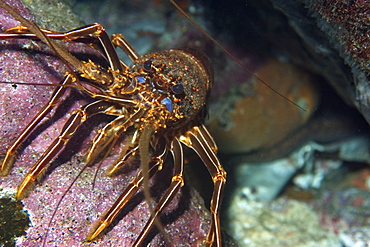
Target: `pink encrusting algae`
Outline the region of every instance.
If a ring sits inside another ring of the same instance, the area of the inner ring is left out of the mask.
[[[44,240],[46,246],[131,246],[143,228],[150,214],[145,197],[139,192],[123,211],[118,221],[93,242],[83,242],[89,229],[112,204],[133,178],[138,171],[137,165],[117,177],[112,178],[105,176],[105,170],[114,160],[114,154],[103,161],[99,169],[97,164],[86,168],[57,207],[58,203],[63,195],[84,165],[83,155],[99,126],[93,121],[104,122],[104,119],[95,118],[85,125],[85,130],[79,132],[81,136],[71,140],[74,145],[67,146],[66,151],[61,153],[45,175],[22,201],[24,208],[30,215],[31,225],[26,234],[17,240],[16,246],[41,246]],[[0,120],[2,124],[0,131],[0,154],[3,156],[8,148],[43,105],[47,102],[54,87],[36,85],[42,83],[58,83],[66,67],[42,44],[27,40],[13,40],[11,41],[2,41],[0,45],[0,81],[11,82],[15,84],[1,84],[0,105]],[[14,197],[18,186],[30,168],[58,135],[64,123],[72,111],[85,104],[88,99],[74,90],[67,90],[68,92],[59,106],[54,109],[39,126],[18,154],[15,164],[8,175],[0,178],[0,195]],[[203,201],[195,190],[185,185],[181,192],[163,212],[164,229],[170,239],[166,239],[162,234],[150,235],[151,244],[164,246],[170,241],[172,245],[197,246],[204,240],[210,224],[208,212]],[[172,171],[170,159],[150,184],[155,200],[161,196],[153,191],[163,191],[170,180]],[[1,31],[19,24],[0,8]],[[32,18],[31,14],[17,1],[5,1],[15,6],[25,18]],[[75,48],[79,52],[85,52],[85,47],[69,45],[69,49]],[[56,213],[50,225],[49,223],[56,208]],[[35,85],[20,85],[23,83],[35,83]]]

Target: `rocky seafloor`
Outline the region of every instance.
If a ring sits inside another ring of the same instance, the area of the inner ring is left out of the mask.
[[[247,67],[280,93],[302,107],[303,111],[263,85],[260,80],[246,72],[193,26],[166,1],[89,1],[76,1],[73,9],[83,21],[79,20],[62,3],[27,1],[41,18],[36,18],[42,27],[67,29],[86,23],[99,22],[111,33],[122,33],[141,54],[149,51],[180,47],[200,48],[208,53],[215,70],[215,84],[210,96],[209,113],[205,120],[220,149],[220,155],[228,175],[226,195],[223,202],[223,228],[242,246],[370,246],[370,163],[369,147],[367,97],[368,74],[366,63],[368,27],[366,21],[368,6],[362,1],[262,1],[258,2],[241,0],[231,2],[225,1],[178,1],[181,5],[198,23],[204,27]],[[104,176],[104,169],[114,157],[109,157],[99,170],[93,191],[92,181],[96,166],[87,168],[63,200],[51,225],[47,246],[112,245],[128,247],[145,223],[144,214],[149,215],[143,198],[136,203],[108,233],[94,243],[82,242],[90,225],[109,205],[133,176],[135,170],[114,179]],[[93,134],[83,132],[80,143],[56,161],[55,165],[24,202],[38,205],[27,207],[32,225],[25,236],[19,238],[17,244],[23,246],[41,242],[58,199],[81,168],[84,148]],[[41,105],[47,100],[51,89],[15,84],[1,88],[12,94],[1,94],[4,124],[1,150],[2,154]],[[57,71],[63,70],[53,56],[45,58],[31,50],[44,48],[33,42],[21,43],[22,50],[13,50],[17,54],[8,56],[1,49],[2,67],[13,68],[0,72],[1,81],[41,83],[46,81],[56,83],[61,76],[49,71],[50,66]],[[186,188],[183,192],[186,209],[179,208],[171,223],[164,228],[174,237],[172,244],[176,246],[198,246],[207,229],[209,223],[207,210],[197,192]],[[27,169],[57,134],[70,111],[58,109],[55,116],[49,118],[32,137],[32,143],[23,150],[10,176],[1,179],[2,193],[10,197]],[[189,179],[207,201],[212,187],[207,171],[197,170],[203,163],[194,161],[190,164]],[[73,91],[67,98],[67,109],[74,109],[85,102],[86,98]],[[64,27],[56,27],[50,20],[59,12],[63,12],[62,19],[74,20],[73,24],[63,23]],[[155,234],[151,246],[171,246],[160,234]],[[35,60],[50,72],[35,71]],[[99,126],[105,119],[94,119],[90,125]],[[33,17],[25,12],[21,13],[28,18]],[[55,242],[62,235],[61,242]]]

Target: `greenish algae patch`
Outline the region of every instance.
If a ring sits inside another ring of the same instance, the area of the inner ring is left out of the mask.
[[[25,230],[29,227],[30,221],[27,213],[23,209],[23,204],[14,200],[10,198],[0,198],[0,246],[8,247],[15,246],[14,239],[20,236],[25,235]]]

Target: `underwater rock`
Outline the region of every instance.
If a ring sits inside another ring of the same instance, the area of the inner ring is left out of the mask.
[[[366,227],[360,228],[362,227],[357,227],[351,229],[345,230],[340,233],[340,237],[341,241],[345,247],[362,246],[369,246],[370,244],[370,227]]]
[[[275,145],[304,125],[311,117],[318,105],[319,97],[318,91],[314,85],[314,78],[307,73],[287,64],[274,60],[269,60],[256,71],[256,75],[270,86],[289,99],[302,107],[304,110],[299,108],[273,91],[254,77],[250,79],[253,82],[245,81],[241,81],[236,85],[227,90],[211,105],[208,125],[211,133],[219,145],[220,152],[224,154],[230,154],[245,153],[261,149],[266,149]],[[234,79],[230,74],[230,80]]]
[[[259,202],[248,199],[248,192],[245,196],[243,189],[235,191],[232,205],[227,209],[229,220],[228,229],[233,237],[239,242],[241,247],[246,246],[254,247],[269,246],[300,246],[304,247],[311,246],[324,246],[341,247],[340,242],[334,234],[324,231],[320,226],[320,222],[317,214],[304,203],[293,200],[281,199],[271,202]]]
[[[310,120],[298,130],[284,137],[284,140],[273,147],[255,152],[246,152],[232,153],[222,158],[229,173],[228,179],[233,182],[236,198],[239,190],[243,190],[243,197],[252,200],[272,200],[283,191],[287,184],[293,183],[300,188],[299,197],[308,200],[320,200],[316,196],[316,191],[324,192],[333,189],[323,186],[324,180],[331,176],[343,166],[350,169],[360,161],[365,168],[369,163],[369,138],[368,123],[355,111],[345,105],[356,106],[369,123],[370,117],[367,110],[368,84],[368,72],[352,61],[348,61],[338,48],[341,44],[340,37],[341,29],[335,24],[335,34],[327,29],[323,32],[317,25],[327,25],[327,21],[321,21],[313,6],[329,1],[286,1],[282,0],[256,1],[241,0],[230,3],[209,1],[215,14],[213,20],[222,34],[237,42],[233,48],[241,50],[246,43],[253,49],[274,55],[283,61],[293,64],[319,75],[317,82],[321,91],[320,105]],[[227,199],[232,209],[228,210],[234,217],[229,229],[232,236],[244,235],[247,242],[252,238],[260,238],[259,232],[249,228],[243,230],[244,217],[253,217],[259,210],[253,207],[247,212],[233,212],[236,199],[232,197]],[[249,123],[258,117],[254,116],[240,124],[234,131],[236,138],[230,138],[226,135],[218,141],[233,147],[228,150],[240,150],[244,148],[242,142],[237,142],[249,128]],[[236,110],[223,103],[228,112],[215,110],[218,118]],[[256,127],[254,132],[249,133],[252,142],[259,143],[260,139],[253,135],[260,130]],[[247,85],[247,90],[234,90],[235,94],[239,95],[253,87]],[[346,102],[337,104],[336,93]],[[328,81],[335,91],[328,89],[325,81]],[[234,121],[224,121],[225,126],[231,126]],[[289,116],[283,111],[277,111],[283,117]],[[346,204],[348,211],[355,210],[351,205]],[[337,238],[333,246],[342,246]],[[331,246],[330,243],[312,245],[315,246]],[[329,237],[339,232],[327,232]],[[226,93],[228,80],[223,83]],[[275,128],[277,133],[286,126]],[[276,246],[275,242],[266,244],[266,246]],[[362,25],[366,35],[368,26]],[[361,5],[361,0],[350,4]],[[344,174],[336,179],[345,179]],[[365,3],[363,12],[368,11]],[[213,5],[218,5],[218,9],[214,10]],[[326,8],[334,8],[330,3]],[[231,24],[225,28],[224,22]],[[340,217],[332,220],[342,221]],[[280,246],[289,246],[288,242]],[[311,4],[310,9],[304,7]],[[344,20],[341,25],[347,25]],[[248,91],[253,96],[253,90]],[[302,226],[306,227],[304,219]],[[330,43],[328,36],[332,38]],[[258,246],[264,246],[262,242]],[[369,16],[364,14],[365,19]],[[334,1],[340,3],[345,1]]]
[[[306,143],[286,157],[264,162],[258,161],[251,161],[249,155],[242,155],[239,157],[230,157],[228,165],[233,165],[233,169],[228,173],[234,182],[234,187],[246,189],[250,191],[250,199],[259,200],[272,200],[279,195],[289,182],[293,183],[298,187],[302,189],[317,189],[321,188],[323,180],[329,175],[342,166],[345,161],[350,162],[363,162],[370,163],[370,139],[361,137],[354,137],[346,140],[330,143],[322,144],[311,141]],[[331,157],[325,158],[325,154],[332,154]],[[324,154],[324,158],[320,158],[320,154]]]
[[[0,198],[0,245],[5,247],[10,246],[14,246],[15,238],[19,237],[26,234],[25,231],[29,226],[29,221],[27,213],[23,209],[23,204],[9,198]]]
[[[365,227],[369,227],[370,215],[369,209],[370,207],[370,189],[364,190],[353,186],[345,186],[347,187],[333,189],[330,191],[326,191],[316,200],[312,202],[313,206],[320,215],[321,221],[321,226],[326,229],[338,234],[339,233],[347,230]]]
[[[356,181],[351,181],[357,178],[353,173],[349,178],[342,179],[325,190],[321,190],[321,195],[309,203],[319,215],[321,227],[328,231],[332,232],[338,236],[343,246],[366,246],[370,244],[369,228],[370,216],[369,210],[370,206],[370,186],[365,189],[360,189],[354,185],[358,185]]]
[[[369,67],[368,63],[369,53],[369,46],[370,40],[368,36],[369,30],[368,18],[369,14],[369,4],[365,1],[354,1],[356,2],[323,0],[317,1],[306,0],[296,1],[290,1],[272,0],[273,5],[282,12],[287,17],[289,25],[299,38],[290,42],[296,43],[296,47],[295,51],[291,53],[287,52],[284,53],[290,60],[322,75],[347,103],[357,107],[364,117],[370,122],[369,95]]]
[[[311,73],[317,74],[321,79],[317,81],[320,86],[329,83],[335,91],[322,93],[329,103],[333,95],[338,93],[346,104],[356,107],[367,120],[369,120],[368,107],[368,72],[366,68],[366,63],[359,61],[358,57],[366,57],[367,51],[366,47],[368,27],[366,23],[368,3],[340,1],[296,1],[274,0],[255,1],[241,0],[232,3],[207,1],[212,9],[209,13],[214,13],[211,18],[221,35],[229,37],[234,43],[234,50],[248,49],[254,51],[260,52],[260,57],[267,56],[274,56],[288,63],[304,68]],[[349,23],[345,21],[338,23],[341,18],[348,19]],[[360,49],[356,55],[356,44]],[[344,14],[347,10],[351,15]],[[330,15],[336,16],[337,20]],[[338,106],[337,111],[342,107]]]

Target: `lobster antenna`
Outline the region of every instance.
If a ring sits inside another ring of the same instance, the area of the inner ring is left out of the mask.
[[[0,81],[0,83],[4,84],[17,85],[23,85],[34,86],[35,84],[36,83],[20,82],[16,82]],[[62,84],[53,83],[47,84],[49,83],[37,83],[37,86],[54,87],[60,87],[61,85]],[[78,85],[68,84],[62,86],[65,87],[81,89],[82,87]]]
[[[288,98],[272,87],[266,82],[260,78],[254,73],[245,66],[223,46],[215,39],[210,35],[198,24],[173,0],[169,1],[174,5],[176,9],[182,13],[189,21],[207,37],[219,47],[240,66],[249,73],[250,73],[252,77],[253,77],[263,84],[271,90],[292,104],[299,108],[303,111],[307,111],[305,109],[293,101]]]
[[[83,63],[76,58],[57,44],[56,42],[51,39],[44,33],[42,31],[36,24],[28,20],[19,14],[15,9],[4,2],[0,0],[0,7],[2,8],[31,31],[33,33],[43,42],[48,45],[53,52],[63,61],[67,64],[67,66],[71,72],[72,74],[73,70],[70,65],[74,66],[76,68],[80,71],[83,71],[84,68]]]

